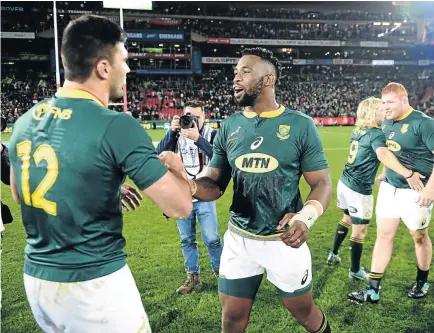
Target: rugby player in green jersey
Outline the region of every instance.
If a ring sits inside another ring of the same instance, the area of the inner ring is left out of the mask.
[[[126,114],[112,111],[107,108],[109,100],[123,96],[123,83],[129,70],[127,63],[127,51],[124,46],[125,33],[117,24],[99,16],[84,16],[69,23],[63,34],[61,54],[65,72],[65,81],[54,97],[38,103],[16,122],[10,143],[11,183],[14,200],[21,204],[22,218],[27,234],[27,245],[25,250],[24,283],[28,300],[36,321],[45,332],[99,332],[104,333],[151,332],[149,322],[133,277],[126,263],[125,240],[122,234],[121,186],[127,175],[168,217],[185,218],[190,214],[192,203],[190,188],[185,175],[168,171],[164,164],[171,168],[182,168],[182,161],[171,152],[165,152],[160,161],[147,133],[135,119]]]
[[[423,189],[420,193],[413,189],[402,175],[387,167],[384,179],[381,183],[377,199],[376,211],[377,219],[377,237],[372,258],[371,270],[367,288],[349,294],[349,300],[360,303],[368,302],[378,303],[380,296],[380,283],[386,268],[391,258],[394,238],[401,220],[404,222],[414,240],[417,263],[417,271],[416,280],[407,295],[411,298],[422,298],[426,296],[429,288],[428,279],[429,268],[432,260],[432,244],[428,234],[428,227],[431,218],[433,206],[429,196],[430,192]],[[404,166],[423,175],[425,184],[429,180],[429,187],[434,181],[433,167],[434,163],[434,120],[423,113],[410,107],[406,90],[400,83],[389,83],[382,91],[382,101],[385,114],[385,120],[382,128],[386,138],[386,144]]]
[[[228,118],[221,127],[214,142],[213,155],[206,177],[191,182],[195,199],[206,201],[217,200],[225,190],[231,177],[233,181],[233,196],[229,225],[224,237],[224,246],[220,264],[219,292],[222,308],[222,332],[227,333],[245,332],[253,302],[265,271],[268,279],[276,288],[284,305],[297,321],[309,332],[330,332],[330,327],[325,316],[319,308],[314,305],[312,294],[312,269],[310,252],[306,242],[310,228],[329,205],[332,191],[328,167],[319,135],[312,119],[301,112],[287,109],[275,101],[275,91],[281,71],[280,64],[270,51],[258,48],[245,50],[234,71],[234,95],[237,102],[244,110]],[[304,206],[299,189],[299,182],[302,175],[311,189]]]
[[[328,264],[335,264],[340,263],[341,259],[338,254],[338,250],[347,233],[349,226],[353,226],[350,240],[351,254],[351,266],[349,270],[349,278],[365,280],[369,277],[364,268],[360,266],[360,261],[368,225],[372,216],[374,201],[372,191],[375,179],[380,162],[406,179],[410,187],[418,191],[424,187],[420,178],[420,174],[404,167],[386,145],[386,139],[381,127],[384,117],[384,112],[381,106],[381,99],[371,97],[361,102],[358,108],[356,127],[350,138],[350,150],[347,162],[337,187],[337,206],[344,211],[343,219],[338,225],[335,235],[333,248],[327,259]]]

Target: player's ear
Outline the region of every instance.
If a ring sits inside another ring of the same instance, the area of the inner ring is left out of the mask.
[[[271,74],[267,74],[264,80],[264,85],[267,86],[274,86],[275,84],[275,75]]]
[[[102,59],[98,61],[95,68],[95,72],[98,78],[102,80],[108,80],[109,75],[111,67],[110,62],[106,59]]]

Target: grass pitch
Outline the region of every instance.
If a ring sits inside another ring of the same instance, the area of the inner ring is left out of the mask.
[[[405,226],[401,225],[395,240],[393,257],[383,280],[381,304],[360,306],[347,302],[347,293],[363,287],[365,283],[349,281],[348,272],[350,260],[349,235],[341,247],[342,264],[338,267],[329,267],[326,263],[327,254],[332,245],[335,229],[341,218],[341,213],[336,207],[336,185],[347,157],[351,127],[339,128],[321,128],[320,131],[330,167],[334,189],[332,203],[327,211],[312,228],[308,242],[313,258],[313,290],[316,303],[327,314],[333,332],[351,333],[434,333],[434,286],[429,292],[427,298],[420,300],[407,299],[406,292],[416,277],[416,264],[413,242]],[[184,280],[185,276],[178,232],[174,219],[167,221],[146,198],[137,211],[124,214],[124,232],[127,242],[128,263],[133,273],[154,333],[203,333],[220,332],[221,309],[217,293],[217,282],[212,274],[206,250],[198,230],[199,246],[203,285],[202,291],[183,296],[176,295],[175,290]],[[22,277],[25,236],[18,206],[12,200],[9,188],[2,184],[2,200],[11,208],[15,221],[6,227],[2,241],[2,329],[4,333],[22,333],[41,332],[34,320],[25,296]],[[281,304],[273,286],[264,278],[253,308],[247,332],[274,333],[305,332],[303,328],[295,322]],[[226,231],[232,192],[229,188],[225,195],[217,203],[220,235]],[[374,219],[370,227],[363,253],[362,264],[369,270],[376,232]],[[158,141],[165,135],[163,130],[148,131],[154,141]],[[300,188],[305,198],[309,190],[303,180]],[[2,141],[8,141],[9,135],[2,135]],[[429,280],[434,281],[432,272]]]

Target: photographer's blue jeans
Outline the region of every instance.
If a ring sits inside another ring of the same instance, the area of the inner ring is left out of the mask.
[[[208,250],[212,269],[215,270],[219,269],[220,265],[220,259],[223,247],[218,230],[218,225],[216,211],[216,206],[214,201],[210,202],[193,202],[193,209],[189,217],[183,220],[177,220],[177,224],[180,234],[182,251],[184,258],[184,263],[186,271],[190,273],[200,273],[199,260],[199,256],[196,237],[196,217],[199,222],[203,240]]]

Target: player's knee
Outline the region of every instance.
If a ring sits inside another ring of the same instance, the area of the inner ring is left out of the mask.
[[[365,238],[367,234],[368,226],[367,224],[363,224],[361,225],[356,225],[358,226],[353,225],[352,233],[352,237],[357,237],[355,238],[363,239]]]
[[[419,232],[413,232],[412,234],[414,241],[417,245],[425,245],[429,240],[428,234],[424,232],[425,233]]]
[[[314,304],[313,303],[306,306],[297,308],[291,311],[290,311],[295,320],[296,319],[298,323],[304,327],[308,327],[309,321],[315,308]]]
[[[351,224],[352,223],[351,218],[349,215],[344,214],[342,220],[344,222],[348,224]]]
[[[236,327],[243,323],[247,324],[249,316],[249,312],[244,311],[241,309],[223,309],[222,323],[223,325],[226,329]]]

